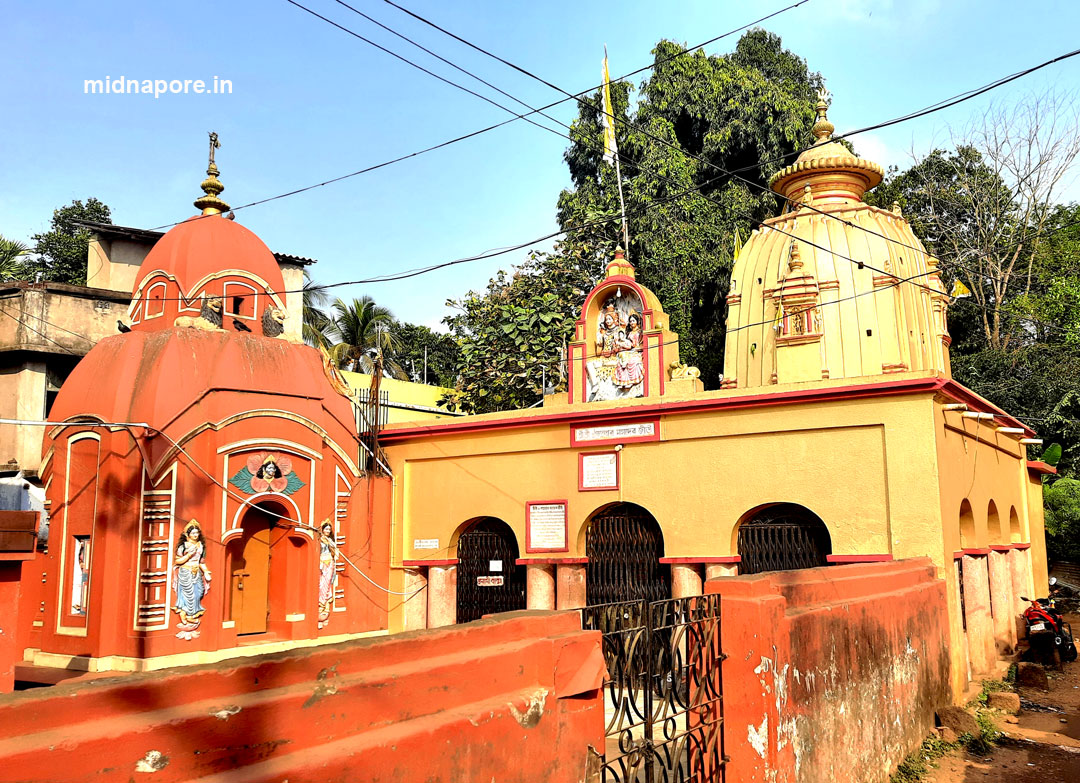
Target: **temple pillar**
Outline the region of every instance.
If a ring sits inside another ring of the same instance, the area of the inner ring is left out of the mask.
[[[556,594],[555,565],[544,563],[538,564],[526,563],[526,591],[527,609],[546,610],[553,610],[556,606]]]
[[[738,563],[710,563],[705,565],[705,577],[706,581],[720,577],[733,577],[738,575]]]
[[[457,567],[456,563],[448,565],[433,565],[428,568],[428,588],[427,619],[429,628],[435,628],[455,624],[457,619],[457,598],[456,594],[457,574]]]
[[[1027,587],[1024,573],[1023,562],[1025,550],[1020,550],[1013,548],[1007,554],[1007,559],[1009,574],[1012,584],[1012,596],[1014,601],[1013,614],[1014,631],[1018,639],[1023,638],[1026,630],[1023,614],[1029,604],[1021,596],[1031,597],[1028,593],[1029,588]]]
[[[672,598],[682,598],[703,595],[702,565],[690,563],[676,563],[671,565],[671,576]]]
[[[992,550],[988,556],[988,572],[996,654],[1001,657],[1011,654],[1015,649],[1017,639],[1014,619],[1015,605],[1012,594],[1012,580],[1007,558],[1008,552]]]
[[[427,612],[428,598],[426,591],[428,580],[423,568],[406,568],[404,572],[403,589],[403,630],[408,631],[425,629],[427,625],[428,611]]]
[[[994,640],[994,629],[990,606],[990,595],[987,557],[983,555],[969,555],[965,554],[962,559],[962,566],[964,598],[964,608],[967,630],[969,657],[973,675],[992,673],[996,660],[996,648]]]
[[[556,579],[557,583],[556,598],[556,608],[560,610],[585,608],[586,604],[586,568],[584,564],[572,563],[559,563],[556,568]]]

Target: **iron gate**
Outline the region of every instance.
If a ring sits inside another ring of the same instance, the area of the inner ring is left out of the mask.
[[[481,520],[460,536],[458,544],[457,621],[463,623],[478,619],[488,614],[526,609],[525,580],[525,568],[516,564],[518,550],[513,531],[501,520],[490,518]]]
[[[819,567],[827,565],[827,555],[831,553],[831,543],[828,530],[822,521],[808,509],[792,504],[779,504],[765,509],[756,516],[739,526],[737,547],[740,557],[739,574],[748,574]]]
[[[605,747],[599,762],[601,783],[723,783],[724,771],[721,665],[724,656],[720,648],[720,595],[709,595],[649,602],[637,600],[583,608],[582,628],[601,631],[607,672],[604,683],[606,716]]]
[[[658,562],[663,555],[662,533],[655,519],[645,510],[631,504],[618,504],[598,515],[590,522],[586,534],[586,555],[588,559],[586,578],[587,602],[589,606],[632,600],[658,601],[670,595],[669,582],[670,568]]]

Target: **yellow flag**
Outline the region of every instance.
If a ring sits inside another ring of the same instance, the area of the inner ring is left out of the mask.
[[[777,298],[777,307],[775,316],[772,325],[775,330],[779,332],[782,327],[782,322],[785,314],[782,299]]]
[[[605,45],[605,55],[603,61],[603,97],[602,106],[604,114],[602,118],[603,124],[603,136],[604,148],[603,159],[612,166],[615,162],[615,157],[618,153],[615,134],[614,117],[609,86],[610,79],[608,65],[607,51]]]
[[[950,296],[955,299],[969,297],[971,296],[971,291],[964,283],[957,279],[954,284],[950,293]]]
[[[739,258],[742,248],[742,243],[737,226],[735,230],[734,241],[733,262],[737,262]]]

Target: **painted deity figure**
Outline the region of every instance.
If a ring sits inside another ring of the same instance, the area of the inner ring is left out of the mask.
[[[193,518],[184,529],[176,545],[173,575],[174,588],[176,595],[176,603],[173,608],[179,617],[177,638],[189,640],[199,636],[198,628],[205,610],[201,601],[210,588],[211,572],[204,562],[206,553],[205,540],[200,524]]]
[[[619,317],[613,303],[609,300],[599,320],[596,338],[597,354],[605,358],[613,357],[618,351],[618,332],[621,326]]]
[[[328,520],[320,526],[319,573],[319,590],[318,629],[327,626],[334,598],[334,592],[337,582],[336,562],[337,558],[337,546],[334,538],[333,525]]]
[[[631,389],[642,382],[644,378],[644,369],[642,357],[643,339],[640,316],[636,312],[632,312],[628,319],[626,332],[620,331],[618,361],[614,374],[614,384],[621,389]]]

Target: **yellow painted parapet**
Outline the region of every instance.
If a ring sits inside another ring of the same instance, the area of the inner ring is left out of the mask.
[[[443,387],[416,383],[389,378],[382,378],[379,389],[389,394],[388,413],[388,423],[393,424],[401,422],[418,421],[454,417],[460,415],[450,412],[439,406],[438,400],[450,390]],[[340,372],[353,391],[366,390],[370,388],[372,378],[369,374],[346,371]]]

